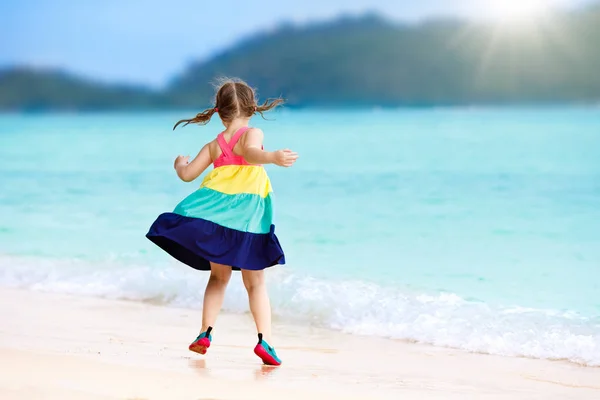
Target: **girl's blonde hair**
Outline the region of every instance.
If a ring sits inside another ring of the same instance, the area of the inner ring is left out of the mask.
[[[181,120],[176,123],[173,129],[183,123],[183,126],[193,123],[204,125],[209,122],[212,116],[217,113],[224,122],[229,122],[238,117],[244,117],[248,118],[259,112],[264,119],[263,112],[268,111],[284,103],[284,100],[280,98],[270,99],[266,100],[262,105],[258,104],[255,98],[255,91],[247,84],[243,81],[238,79],[226,79],[219,85],[215,98],[214,107],[205,110],[197,114],[194,118]]]

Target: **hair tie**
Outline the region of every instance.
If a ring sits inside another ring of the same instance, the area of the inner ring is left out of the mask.
[[[219,110],[218,107],[215,107],[214,110],[214,112],[218,113]]]

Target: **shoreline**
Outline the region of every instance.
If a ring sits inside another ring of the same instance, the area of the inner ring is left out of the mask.
[[[533,399],[573,398],[582,399],[600,399],[600,368],[583,366],[569,362],[486,355],[396,340],[350,335],[319,328],[303,327],[274,323],[275,345],[284,362],[281,367],[265,367],[252,352],[257,338],[250,315],[222,314],[215,328],[213,344],[205,358],[186,349],[198,332],[201,310],[179,309],[129,301],[122,301],[2,288],[0,292],[0,367],[0,399],[54,398],[59,399],[164,399],[189,398],[234,399],[306,398],[381,399],[403,398],[436,399]]]
[[[352,105],[353,104],[321,105],[310,104],[287,106],[284,110],[278,112],[311,113],[343,113],[348,111],[369,113],[375,112],[420,111],[470,111],[497,111],[501,112],[514,111],[555,112],[557,109],[566,110],[597,111],[600,107],[600,100],[598,101],[566,102],[545,102],[537,103],[533,102],[505,104],[501,103],[430,104],[421,105],[401,104],[394,104],[390,105],[378,104]],[[195,107],[149,108],[102,108],[94,109],[64,108],[30,109],[16,108],[0,109],[0,116],[100,116],[113,115],[117,116],[124,115],[144,115],[165,116],[183,113],[197,113],[199,109],[211,108],[209,105]]]

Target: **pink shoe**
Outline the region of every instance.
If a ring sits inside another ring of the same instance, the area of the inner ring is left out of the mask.
[[[259,341],[254,350],[254,353],[259,357],[260,357],[264,364],[268,365],[277,366],[281,365],[281,361],[277,355],[274,348],[270,346],[267,342],[263,340],[262,332],[258,334]]]
[[[200,334],[193,343],[190,343],[189,350],[203,355],[206,354],[207,350],[211,345],[212,337],[209,333],[212,331],[212,327],[208,327],[207,331]]]

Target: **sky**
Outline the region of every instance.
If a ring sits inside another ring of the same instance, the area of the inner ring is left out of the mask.
[[[373,10],[393,20],[412,22],[434,17],[456,16],[474,19],[492,17],[498,4],[522,4],[533,1],[549,3],[562,8],[577,7],[595,0],[344,0],[212,0],[1,0],[0,5],[0,67],[20,65],[60,68],[84,77],[110,82],[123,82],[161,87],[193,61],[205,59],[250,34],[271,29],[284,22],[302,23],[332,19],[341,14],[357,14]]]

